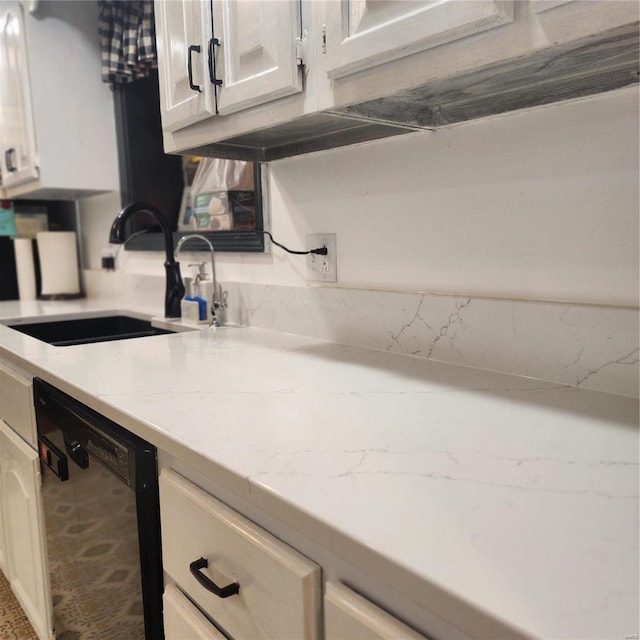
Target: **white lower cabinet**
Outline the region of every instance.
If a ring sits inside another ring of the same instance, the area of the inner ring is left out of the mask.
[[[324,603],[325,619],[325,640],[425,640],[424,636],[414,631],[372,603],[343,585],[334,583],[327,583],[325,593]]]
[[[237,639],[318,640],[321,636],[321,570],[319,566],[172,470],[164,469],[159,477],[164,571],[222,630]]]
[[[53,639],[52,610],[42,502],[39,458],[35,450],[26,444],[4,421],[0,419],[0,459],[1,487],[0,504],[5,537],[5,568],[13,591],[39,638],[46,640]]]
[[[191,602],[173,585],[167,585],[164,592],[163,601],[165,640],[227,640]]]
[[[24,440],[34,448],[37,446],[37,438],[34,407],[33,402],[33,393],[32,380],[25,372],[20,373],[14,369],[4,365],[0,361],[0,418],[4,419]]]

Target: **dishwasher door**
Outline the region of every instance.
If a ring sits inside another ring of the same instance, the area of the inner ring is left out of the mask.
[[[163,636],[161,599],[163,587],[160,541],[156,454],[154,447],[67,395],[36,378],[34,388],[40,461],[44,467],[42,493],[45,518],[56,636],[60,640],[161,640]]]
[[[145,635],[135,493],[117,477],[94,459],[87,456],[84,469],[67,456],[68,478],[64,481],[52,473],[44,471],[42,492],[44,508],[56,637],[78,640],[145,640]],[[54,443],[55,435],[51,434],[46,440],[62,452],[65,442]]]

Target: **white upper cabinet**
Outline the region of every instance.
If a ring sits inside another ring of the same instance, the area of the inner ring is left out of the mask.
[[[214,45],[204,54],[191,53],[203,66],[195,82],[204,77],[204,94],[214,86],[214,111],[197,109],[194,124],[178,127],[163,104],[163,133],[166,152],[192,152],[199,148],[204,155],[266,162],[286,157],[484,117],[616,89],[638,82],[638,3],[615,0],[365,0],[201,0],[213,12],[209,40]],[[159,69],[165,83],[171,60],[163,58],[162,50],[183,39],[183,0],[156,0],[160,50]],[[177,76],[188,68],[187,46],[175,45]]]
[[[88,195],[119,190],[113,97],[109,86],[102,82],[97,3],[50,0],[38,4],[36,13],[26,13],[24,3],[0,0],[0,166],[2,170],[2,198],[27,198],[74,200]]]
[[[18,2],[0,3],[0,164],[4,186],[9,187],[21,184],[38,177],[35,137],[32,113],[26,38],[22,6]]]
[[[326,56],[327,72],[330,78],[337,78],[477,33],[513,21],[514,3],[509,0],[336,0],[327,3],[326,44]]]
[[[158,56],[160,61],[159,70],[159,84],[162,113],[163,127],[173,130],[189,125],[215,114],[213,87],[208,76],[208,50],[211,37],[211,19],[209,3],[198,0],[164,1],[155,0],[155,14]]]
[[[215,63],[216,79],[222,81],[217,87],[217,109],[221,116],[302,91],[302,73],[298,63],[296,43],[300,36],[300,0],[213,0],[213,29],[217,44],[215,48]]]
[[[298,58],[298,41],[301,36],[300,19],[300,0],[155,0],[155,12],[162,119],[164,132],[174,132],[216,115],[225,115],[243,110],[302,91],[302,72]]]

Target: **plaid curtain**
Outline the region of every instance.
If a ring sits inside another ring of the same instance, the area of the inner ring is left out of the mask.
[[[157,66],[157,60],[153,6],[153,0],[98,0],[99,10],[99,31],[101,43],[102,81],[110,83],[123,84],[149,75],[149,71]]]

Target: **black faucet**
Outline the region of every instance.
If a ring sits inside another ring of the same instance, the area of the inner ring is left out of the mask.
[[[125,230],[124,226],[127,219],[136,212],[143,211],[153,216],[158,222],[164,235],[166,258],[164,265],[166,273],[165,311],[165,318],[181,318],[181,301],[184,296],[185,291],[180,272],[179,263],[175,261],[174,256],[173,238],[165,217],[153,206],[142,202],[134,202],[124,207],[114,220],[110,231],[109,242],[115,244],[123,244],[125,240]]]

